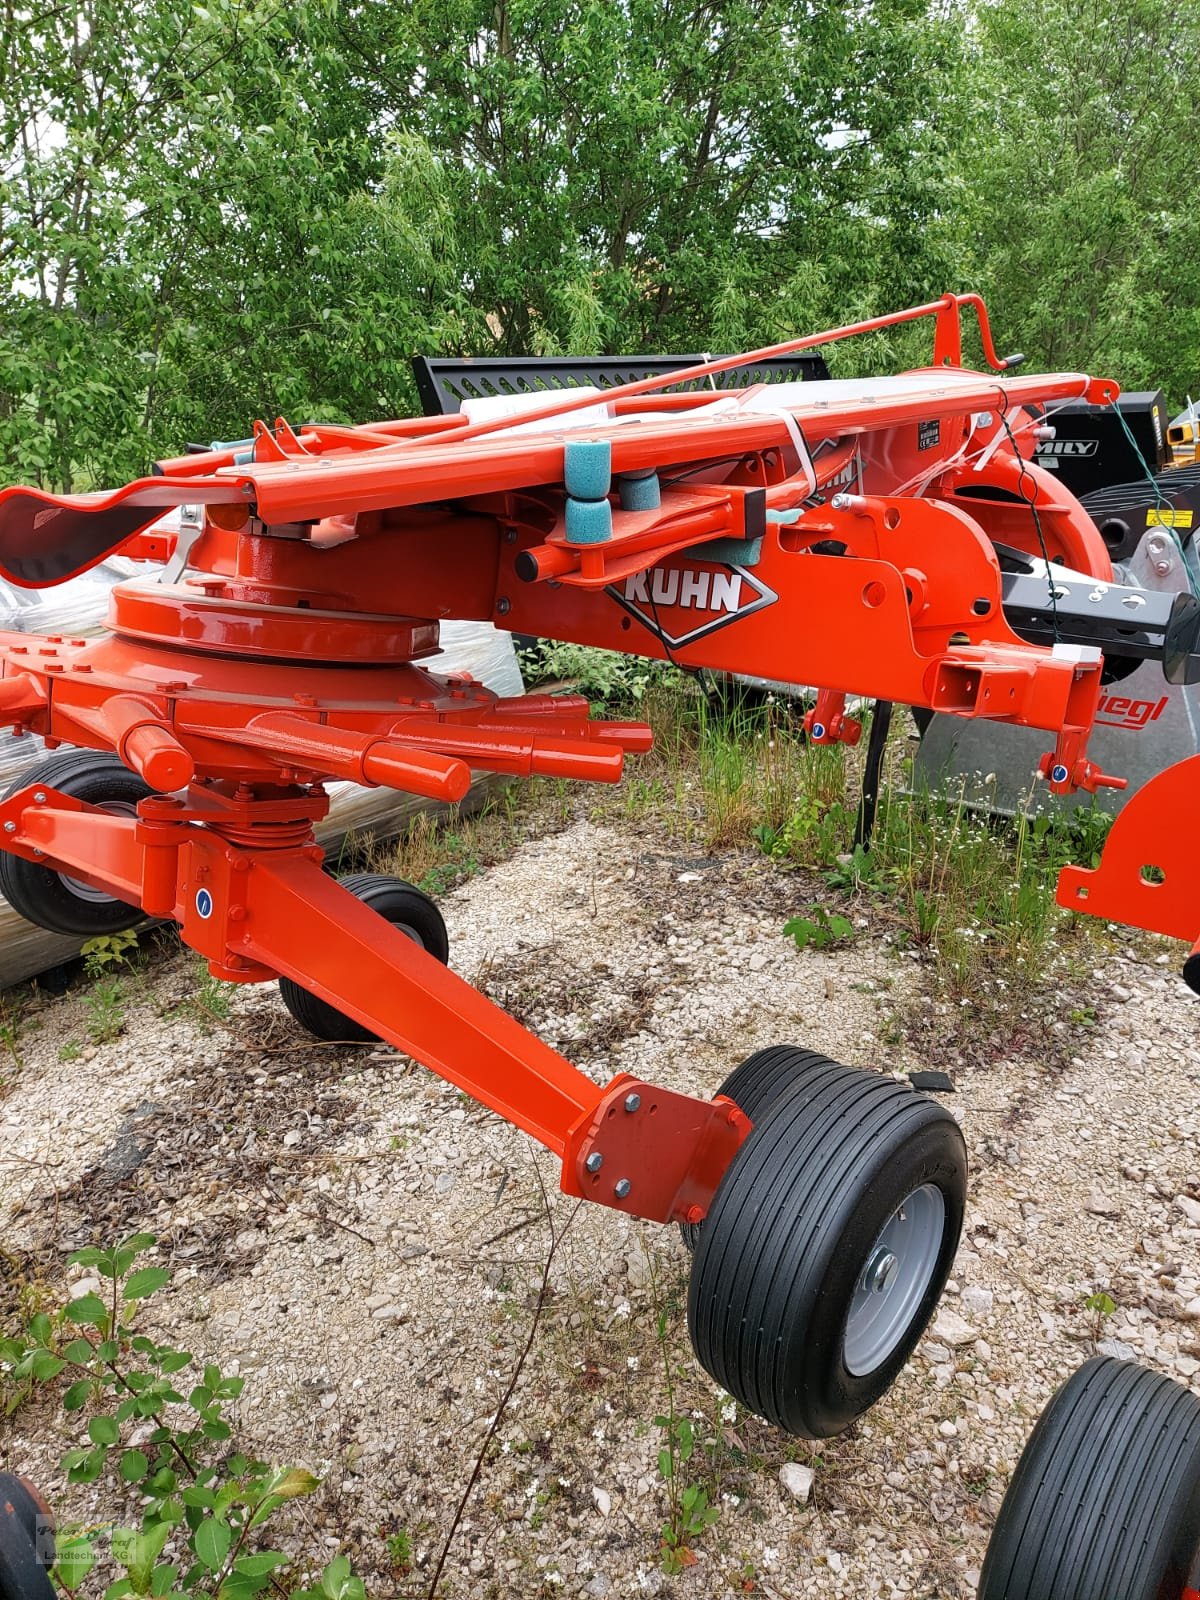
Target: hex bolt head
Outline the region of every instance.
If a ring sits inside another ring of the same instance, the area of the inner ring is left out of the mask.
[[[635,1092],[631,1092],[625,1097],[624,1104],[624,1108],[627,1113],[636,1113],[640,1107],[641,1099],[640,1095]]]
[[[4,822],[4,831],[7,833],[15,833],[16,829],[16,824],[12,820]]]
[[[626,1178],[621,1178],[614,1186],[614,1194],[619,1199],[623,1199],[627,1197],[631,1191],[632,1185],[630,1180]]]
[[[40,791],[35,791],[34,798],[35,802],[39,804],[45,803],[47,797],[44,791],[38,790]]]
[[[603,1165],[603,1155],[598,1151],[594,1151],[586,1158],[585,1167],[588,1172],[594,1174],[600,1171]]]

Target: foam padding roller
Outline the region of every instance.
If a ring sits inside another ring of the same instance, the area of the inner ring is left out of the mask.
[[[651,471],[637,474],[619,474],[616,479],[621,508],[627,511],[646,511],[659,508],[661,504],[660,484],[656,472]]]
[[[612,507],[607,499],[582,500],[570,497],[566,500],[565,513],[565,532],[567,541],[574,544],[598,544],[606,541],[612,537]]]
[[[567,442],[564,447],[564,481],[569,497],[581,501],[600,501],[609,493],[611,482],[611,443],[606,440],[580,440]]]

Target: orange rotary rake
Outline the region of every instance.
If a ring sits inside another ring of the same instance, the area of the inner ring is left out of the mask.
[[[583,699],[498,699],[470,677],[437,678],[424,668],[443,619],[490,619],[522,632],[818,687],[807,730],[815,743],[858,738],[849,693],[1046,730],[1043,770],[1054,792],[1122,783],[1089,763],[1086,746],[1110,655],[1157,658],[1190,675],[1200,610],[1190,597],[1144,594],[1116,583],[1104,543],[1081,505],[1031,460],[1057,403],[1116,399],[1116,384],[1078,374],[1012,375],[1019,358],[998,359],[978,297],[949,296],[891,316],[614,387],[359,428],[257,423],[249,440],[190,452],[112,494],[55,496],[24,488],[0,493],[0,572],[25,587],[59,583],[115,551],[167,560],[165,571],[115,588],[105,636],[87,640],[0,633],[0,721],[61,749],[0,804],[0,887],[16,910],[42,926],[86,936],[130,925],[143,914],[172,919],[222,980],[278,980],[292,1014],[322,1038],[383,1037],[529,1133],[562,1159],[562,1190],[644,1218],[685,1223],[695,1249],[688,1318],[699,1360],[748,1406],[787,1429],[820,1437],[843,1428],[889,1387],[921,1333],[950,1269],[962,1218],[966,1165],[959,1131],[945,1110],[896,1081],[784,1046],[750,1057],[710,1102],[621,1075],[601,1088],[451,972],[438,908],[411,885],[375,875],[328,877],[312,834],[334,777],[454,801],[475,769],[616,782],[627,754],[650,746],[644,725],[592,720]],[[702,389],[694,386],[779,355],[927,316],[935,323],[932,366],[896,377]],[[1152,920],[1155,895],[1122,891],[1123,857],[1071,904]],[[962,367],[960,314],[975,309],[992,375]],[[182,507],[177,536],[150,526]]]

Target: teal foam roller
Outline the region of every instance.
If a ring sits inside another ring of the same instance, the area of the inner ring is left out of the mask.
[[[606,440],[578,440],[567,442],[564,447],[564,481],[569,497],[583,501],[599,501],[609,493],[611,482],[611,443]]]
[[[567,541],[574,544],[598,544],[606,541],[612,537],[612,507],[607,499],[582,500],[568,497],[565,509],[565,532]]]
[[[618,474],[616,481],[621,508],[627,511],[646,511],[659,508],[661,504],[660,482],[655,472],[636,475]]]

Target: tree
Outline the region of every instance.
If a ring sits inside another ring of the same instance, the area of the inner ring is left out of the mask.
[[[923,254],[935,196],[931,183],[905,180],[939,67],[929,40],[961,30],[929,16],[926,0],[880,0],[858,7],[820,0],[415,0],[400,22],[392,5],[360,5],[344,34],[384,93],[389,113],[411,141],[421,141],[451,217],[457,274],[493,348],[510,353],[730,349],[796,328],[796,318],[835,299],[827,280],[871,300],[883,252],[864,247],[879,214],[860,200],[863,179],[898,204],[889,220],[909,256]]]
[[[1127,388],[1165,386],[1177,401],[1200,384],[1200,320],[1195,281],[1200,252],[1200,224],[1188,175],[1189,146],[1200,109],[1200,8],[1191,0],[991,0],[975,12],[974,53],[983,117],[961,154],[961,171],[972,202],[963,233],[964,253],[973,259],[998,321],[1040,365],[1112,374]]]

